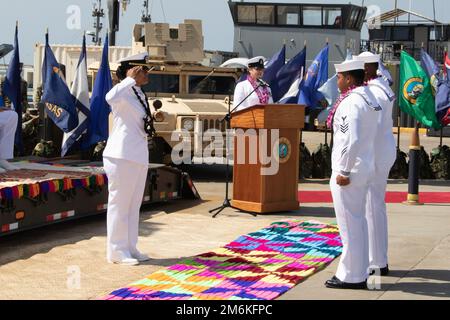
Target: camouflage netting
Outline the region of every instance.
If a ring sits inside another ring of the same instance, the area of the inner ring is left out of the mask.
[[[397,157],[390,171],[389,178],[392,179],[407,179],[408,177],[408,164],[406,159],[407,157],[406,153],[402,152],[401,150],[397,150]]]
[[[430,163],[430,158],[422,145],[421,148],[419,152],[419,178],[422,179],[434,179],[434,175],[431,168]]]
[[[441,179],[450,180],[450,148],[445,145],[441,147],[434,148],[431,153],[431,169],[436,179]]]
[[[300,179],[311,178],[312,178],[313,168],[314,162],[313,164],[313,159],[310,152],[306,146],[303,142],[300,145],[300,160],[299,177]]]
[[[33,151],[32,154],[33,156],[46,157],[46,158],[57,157],[58,155],[54,146],[54,145],[53,141],[49,141],[41,140],[36,146]]]
[[[312,177],[322,179],[331,177],[331,150],[328,144],[320,144],[316,150],[312,155],[313,163]]]

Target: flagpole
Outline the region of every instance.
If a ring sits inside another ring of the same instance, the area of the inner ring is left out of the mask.
[[[400,105],[397,101],[398,105],[398,109],[397,122],[397,150],[400,151],[400,141],[401,123],[401,110]],[[398,89],[399,91],[399,97],[401,94],[402,89],[401,91],[400,85]],[[403,52],[403,45],[401,45],[401,49]]]

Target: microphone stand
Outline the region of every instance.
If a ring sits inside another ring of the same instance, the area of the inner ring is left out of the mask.
[[[229,194],[229,188],[230,168],[228,156],[229,151],[229,145],[227,142],[226,149],[226,178],[225,193],[225,197],[224,201],[222,205],[216,208],[209,210],[209,213],[214,213],[211,218],[214,218],[226,208],[230,208],[241,211],[241,212],[249,214],[255,217],[258,215],[255,212],[245,211],[238,208],[232,206],[230,201]],[[260,84],[248,95],[236,106],[231,110],[231,97],[229,94],[228,101],[228,112],[226,116],[220,122],[226,121],[226,128],[231,128],[230,122],[231,120],[231,113],[233,112],[245,101],[262,85]]]

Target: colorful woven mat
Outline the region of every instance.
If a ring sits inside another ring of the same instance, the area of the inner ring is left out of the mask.
[[[177,264],[158,271],[141,280],[121,289],[115,291],[102,299],[109,300],[220,300],[269,300],[274,299],[284,293],[309,276],[322,269],[341,254],[342,245],[336,225],[330,225],[313,222],[288,221],[274,223],[259,231],[242,236],[222,248],[193,257],[185,259]]]
[[[65,167],[48,165],[31,164],[23,163],[18,164],[24,166],[37,166],[40,170],[23,168],[19,170],[10,171],[0,174],[0,200],[4,199],[8,200],[19,199],[23,197],[35,198],[41,194],[52,192],[60,192],[76,188],[96,186],[102,186],[107,184],[107,176],[103,172],[92,169],[84,171],[78,168]]]

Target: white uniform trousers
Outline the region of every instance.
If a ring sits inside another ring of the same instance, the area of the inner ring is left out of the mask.
[[[350,185],[342,187],[336,184],[336,173],[333,172],[330,182],[330,184],[337,221],[343,245],[343,249],[336,275],[339,280],[350,283],[357,283],[365,281],[368,277],[369,258],[368,249],[368,236],[367,223],[365,215],[365,205],[368,187],[367,183],[363,184],[351,181]]]
[[[0,160],[5,160],[14,158],[13,152],[14,154],[14,146],[15,134],[17,126],[18,118],[18,114],[14,111],[9,110],[0,112]]]
[[[388,178],[391,166],[386,165],[376,169],[376,173],[373,179],[369,183],[366,206],[366,217],[368,225],[369,245],[369,261],[370,267],[377,268],[383,268],[387,266],[388,262],[387,254],[388,248],[388,229],[385,196]]]
[[[109,192],[107,214],[107,258],[109,261],[114,260],[120,260],[126,258],[131,258],[131,254],[138,251],[136,246],[138,241],[139,221],[139,214],[144,192],[147,175],[148,166],[128,160],[104,157],[104,169],[108,178],[108,188]]]

